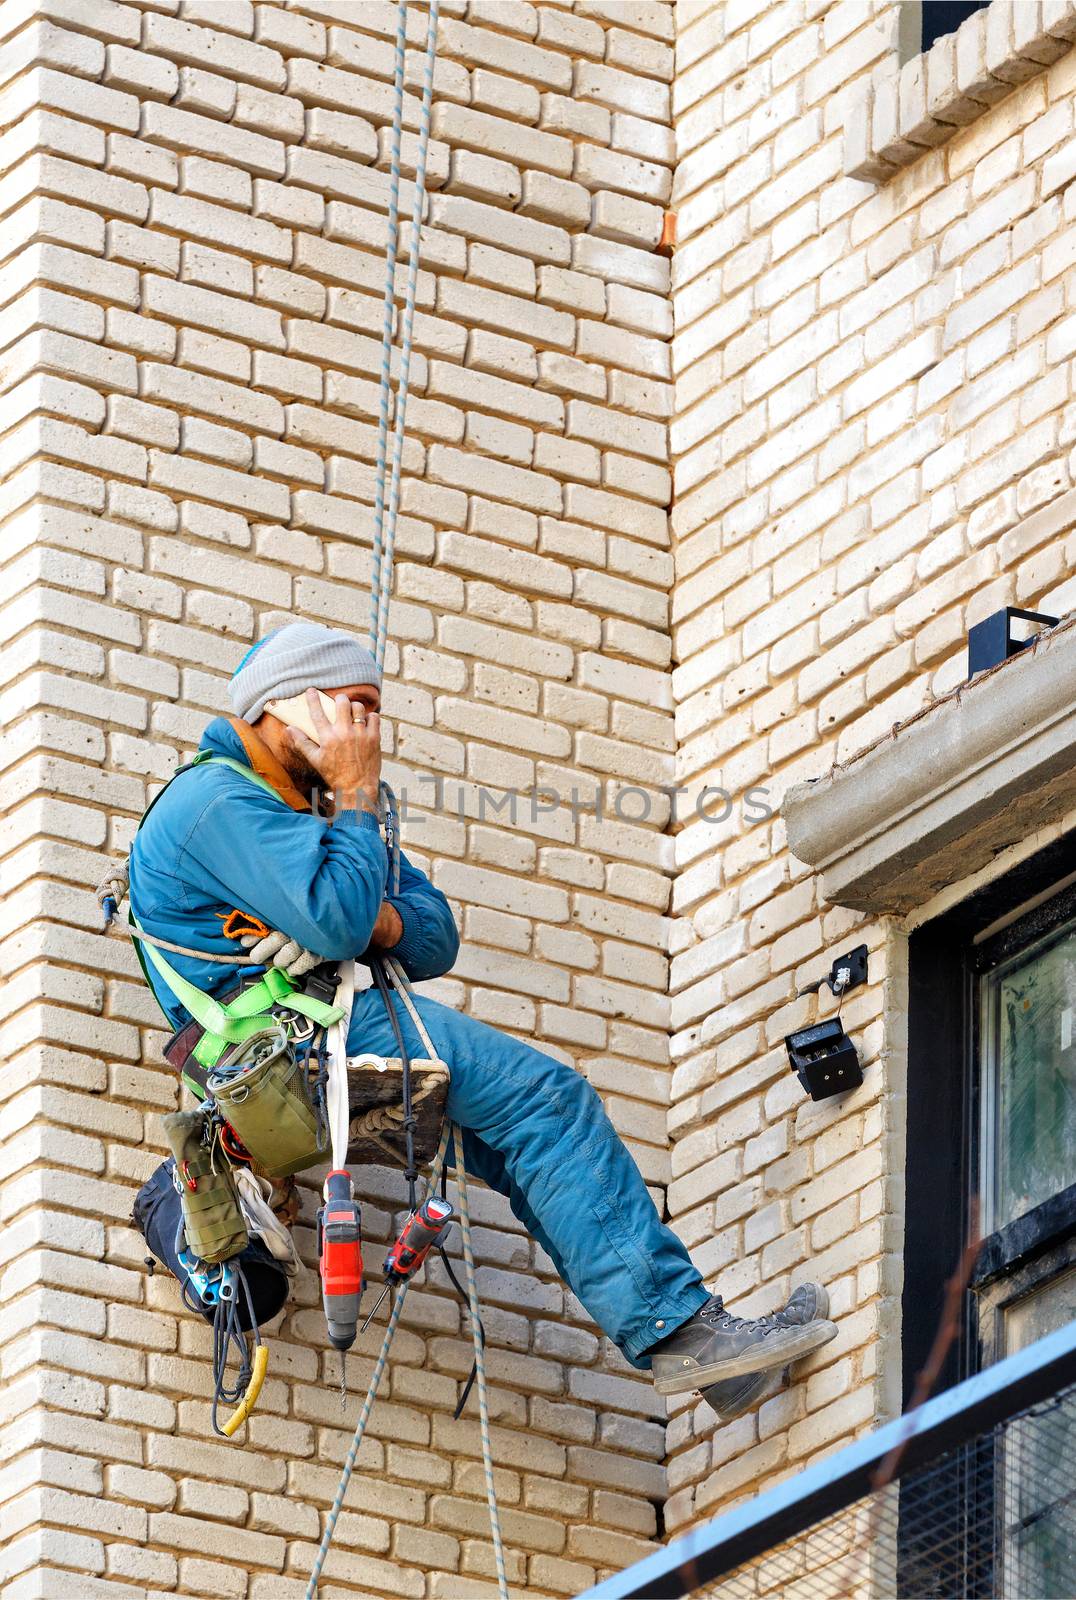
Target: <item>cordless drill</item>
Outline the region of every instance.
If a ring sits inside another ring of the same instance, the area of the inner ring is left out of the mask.
[[[422,1264],[430,1248],[441,1239],[453,1214],[448,1201],[435,1196],[428,1196],[408,1218],[400,1235],[395,1242],[384,1263],[385,1276],[391,1282],[399,1282],[408,1277]]]
[[[376,1315],[392,1287],[410,1277],[422,1264],[431,1248],[442,1241],[453,1216],[452,1208],[447,1201],[436,1196],[428,1196],[416,1210],[410,1214],[399,1237],[395,1241],[384,1261],[385,1288],[363,1324],[363,1332]]]
[[[354,1195],[351,1177],[347,1170],[337,1169],[328,1173],[324,1188],[324,1204],[317,1214],[323,1303],[331,1345],[343,1353],[355,1342],[363,1280],[363,1267],[361,1251],[361,1212]]]

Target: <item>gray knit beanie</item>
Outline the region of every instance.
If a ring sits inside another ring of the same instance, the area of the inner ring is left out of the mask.
[[[229,684],[229,694],[235,714],[252,725],[261,717],[267,700],[291,698],[311,687],[328,691],[362,683],[381,687],[382,675],[370,651],[350,634],[315,623],[293,622],[271,633],[244,655]]]

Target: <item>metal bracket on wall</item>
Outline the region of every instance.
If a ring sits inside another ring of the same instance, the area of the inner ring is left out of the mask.
[[[1012,623],[1014,619],[1040,624],[1046,629],[1057,626],[1059,619],[1053,616],[1013,607],[1005,607],[972,626],[968,632],[968,681],[978,673],[991,668],[1019,653],[1035,640],[1036,634],[1022,640],[1014,639],[1012,635]]]
[[[868,947],[864,944],[835,959],[829,974],[797,991],[797,997],[818,992],[823,985],[828,986],[832,995],[839,998],[866,981],[868,972]]]

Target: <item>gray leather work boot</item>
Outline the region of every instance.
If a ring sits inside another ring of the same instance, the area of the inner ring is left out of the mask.
[[[837,1326],[825,1319],[814,1319],[804,1323],[791,1323],[780,1313],[752,1319],[741,1319],[726,1311],[720,1296],[714,1296],[677,1330],[650,1349],[655,1387],[660,1394],[678,1394],[749,1374],[754,1374],[781,1367],[818,1349],[836,1336]]]
[[[787,1384],[789,1373],[787,1365],[775,1380],[775,1371],[771,1368],[707,1386],[701,1390],[701,1396],[712,1408],[721,1422],[727,1423],[756,1408]],[[782,1310],[775,1314],[775,1320],[801,1326],[814,1321],[828,1319],[829,1297],[825,1287],[816,1283],[807,1283],[794,1290]]]

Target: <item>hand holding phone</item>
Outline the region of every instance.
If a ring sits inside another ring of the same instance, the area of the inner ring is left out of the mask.
[[[376,711],[367,712],[361,703],[352,703],[345,694],[338,694],[329,702],[330,718],[321,702],[329,698],[311,687],[305,696],[313,731],[312,737],[294,722],[289,723],[285,737],[288,743],[304,757],[333,793],[335,810],[376,810],[381,770],[380,717]]]
[[[315,744],[320,745],[320,741],[307,695],[316,695],[325,719],[331,724],[336,718],[336,707],[333,699],[322,691],[313,689],[285,699],[265,701],[264,709],[288,727],[296,728]]]

